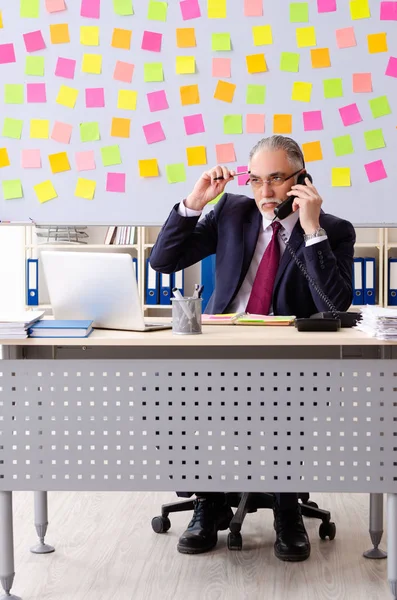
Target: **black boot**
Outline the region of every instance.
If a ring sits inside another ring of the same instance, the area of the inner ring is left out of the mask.
[[[298,503],[294,508],[281,509],[276,500],[274,507],[274,527],[276,531],[276,541],[274,547],[276,557],[284,561],[303,561],[310,557],[310,542],[303,522],[300,505]]]
[[[222,503],[216,502],[208,498],[197,498],[194,502],[194,511],[193,516],[187,528],[180,538],[177,547],[178,551],[182,553],[193,554],[203,553],[215,547],[217,543],[217,532],[228,528],[233,515],[231,508],[223,502]]]

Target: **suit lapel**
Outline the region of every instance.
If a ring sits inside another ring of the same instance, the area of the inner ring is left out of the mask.
[[[296,252],[303,243],[303,230],[301,226],[299,221],[297,221],[289,239],[289,244],[294,251]],[[293,259],[291,254],[286,247],[284,252],[279,265],[274,286],[274,289],[276,289],[283,274],[285,270],[288,265]]]

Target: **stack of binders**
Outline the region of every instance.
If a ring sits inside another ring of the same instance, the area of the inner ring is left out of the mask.
[[[353,298],[352,305],[375,305],[375,258],[364,258],[358,257],[354,258],[353,269]]]
[[[146,272],[145,295],[145,305],[171,305],[172,289],[175,287],[179,289],[182,295],[184,294],[184,271],[182,270],[172,274],[165,274],[156,272],[151,266],[148,258],[146,261]]]
[[[388,263],[388,305],[393,306],[397,305],[397,258],[389,258]]]

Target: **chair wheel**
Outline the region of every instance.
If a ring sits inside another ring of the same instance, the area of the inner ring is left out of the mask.
[[[158,534],[167,532],[170,529],[171,525],[170,518],[161,516],[157,516],[152,519],[151,523],[153,531]]]
[[[242,537],[240,533],[236,533],[230,532],[228,535],[227,541],[227,545],[229,550],[234,550],[241,551],[242,549]]]
[[[322,540],[324,540],[328,537],[331,541],[335,538],[336,532],[336,527],[335,523],[330,521],[331,522],[323,522],[320,524],[319,531],[319,535]]]
[[[318,508],[318,504],[316,502],[309,500],[305,503],[308,507],[309,506],[313,508]]]

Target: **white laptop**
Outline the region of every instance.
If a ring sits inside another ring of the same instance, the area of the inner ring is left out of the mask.
[[[148,331],[171,328],[171,324],[153,323],[145,323],[142,312],[133,262],[130,254],[62,251],[41,251],[41,257],[53,312],[55,319],[88,319],[94,321],[93,326],[99,328],[138,331]]]

